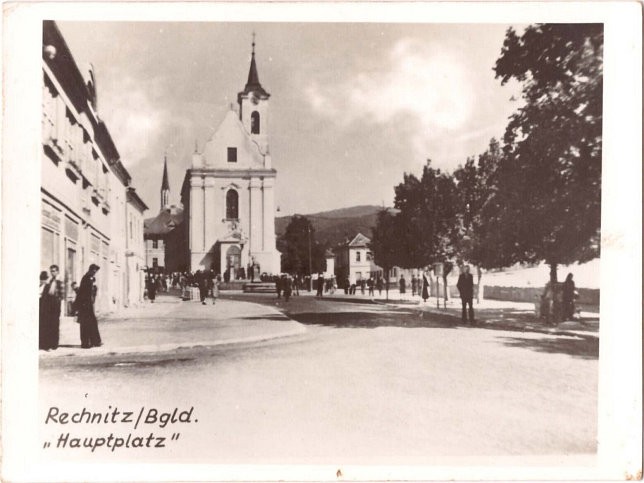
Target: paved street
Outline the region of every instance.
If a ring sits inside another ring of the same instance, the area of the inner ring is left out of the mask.
[[[95,451],[94,459],[117,459],[226,463],[439,464],[451,458],[468,457],[469,461],[484,462],[489,455],[524,456],[528,462],[549,455],[567,455],[575,461],[587,462],[596,450],[598,339],[460,326],[450,319],[374,304],[295,298],[286,304],[268,296],[225,296],[214,307],[192,302],[175,303],[163,317],[168,337],[179,340],[217,311],[254,310],[255,318],[239,317],[230,326],[256,323],[255,331],[264,330],[262,323],[290,323],[278,310],[300,323],[301,331],[288,335],[220,345],[194,344],[169,350],[115,353],[108,348],[98,354],[69,347],[67,356],[41,355],[41,403],[43,419],[51,405],[71,411],[108,411],[108,405],[131,411],[154,406],[162,411],[194,408],[195,422],[162,428],[146,425],[138,431],[181,435],[165,449]],[[126,424],[106,427],[46,425],[42,438],[54,442],[62,430],[94,436],[103,431],[127,434],[133,430]],[[142,335],[160,319],[157,307],[138,314]],[[80,453],[50,449],[45,452],[59,459],[74,458]],[[101,324],[106,346],[110,345],[109,324],[128,324],[112,319]]]

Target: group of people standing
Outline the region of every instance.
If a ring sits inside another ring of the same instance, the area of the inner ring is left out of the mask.
[[[40,275],[39,300],[39,349],[47,351],[56,350],[59,346],[59,342],[61,307],[64,297],[64,284],[60,277],[58,265],[51,265],[49,274],[44,270]],[[94,312],[94,303],[97,291],[95,283],[95,276],[100,267],[95,264],[91,264],[87,272],[83,277],[78,288],[72,282],[72,287],[75,292],[75,298],[72,304],[72,313],[77,316],[77,321],[80,326],[81,347],[86,349],[103,345],[98,328],[98,322]]]
[[[210,296],[212,299],[214,305],[219,295],[219,291],[221,282],[221,278],[219,274],[215,274],[212,270],[205,270],[203,271],[197,270],[194,277],[196,283],[199,289],[200,296],[200,300],[203,305],[206,305],[206,299]]]
[[[188,287],[198,287],[202,304],[206,305],[206,299],[211,296],[214,302],[219,296],[219,290],[221,282],[221,276],[212,270],[207,269],[205,270],[198,270],[194,273],[186,272],[178,272],[167,274],[161,274],[149,273],[146,279],[146,289],[145,294],[152,304],[155,301],[157,292],[162,291],[167,292],[169,287],[181,290],[182,295],[186,291]]]

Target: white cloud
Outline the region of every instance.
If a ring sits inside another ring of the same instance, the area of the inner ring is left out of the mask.
[[[161,147],[163,149],[169,122],[176,121],[167,109],[167,103],[161,102],[159,94],[162,90],[156,81],[145,85],[135,81],[131,76],[119,80],[118,89],[103,90],[104,97],[98,99],[99,116],[105,121],[122,158],[130,168],[138,164]]]
[[[333,118],[342,125],[346,126],[356,122],[383,124],[395,122],[404,122],[413,129],[411,142],[417,155],[423,158],[427,156],[438,135],[443,135],[447,132],[463,129],[470,120],[474,106],[475,79],[469,73],[462,60],[439,45],[424,43],[410,39],[402,39],[393,46],[382,70],[360,74],[343,82],[322,86],[314,83],[307,87],[308,99],[313,110],[321,115]]]

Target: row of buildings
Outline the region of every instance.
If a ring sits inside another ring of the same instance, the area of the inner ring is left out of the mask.
[[[98,264],[96,310],[103,313],[112,311],[142,301],[145,281],[144,213],[148,207],[138,195],[107,127],[98,114],[96,84],[92,65],[79,68],[56,23],[52,21],[43,21],[42,70],[43,74],[42,95],[41,230],[41,270],[49,270],[50,265],[57,264],[64,278],[65,296],[64,315],[70,315],[71,301],[76,297],[71,283],[78,284],[91,263]]]

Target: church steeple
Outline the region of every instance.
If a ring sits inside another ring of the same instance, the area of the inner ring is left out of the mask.
[[[167,165],[167,155],[164,154],[164,168],[162,181],[161,192],[161,210],[166,209],[169,205],[170,190],[168,178]]]
[[[238,93],[239,115],[239,119],[244,127],[264,155],[268,154],[269,101],[270,95],[262,86],[259,80],[255,56],[255,35],[253,32],[252,49],[250,67],[247,82],[243,91]]]
[[[239,99],[242,95],[246,95],[253,92],[258,96],[267,98],[271,95],[263,89],[260,83],[256,64],[255,55],[255,34],[253,31],[252,49],[251,60],[247,82],[243,91],[238,94]]]

